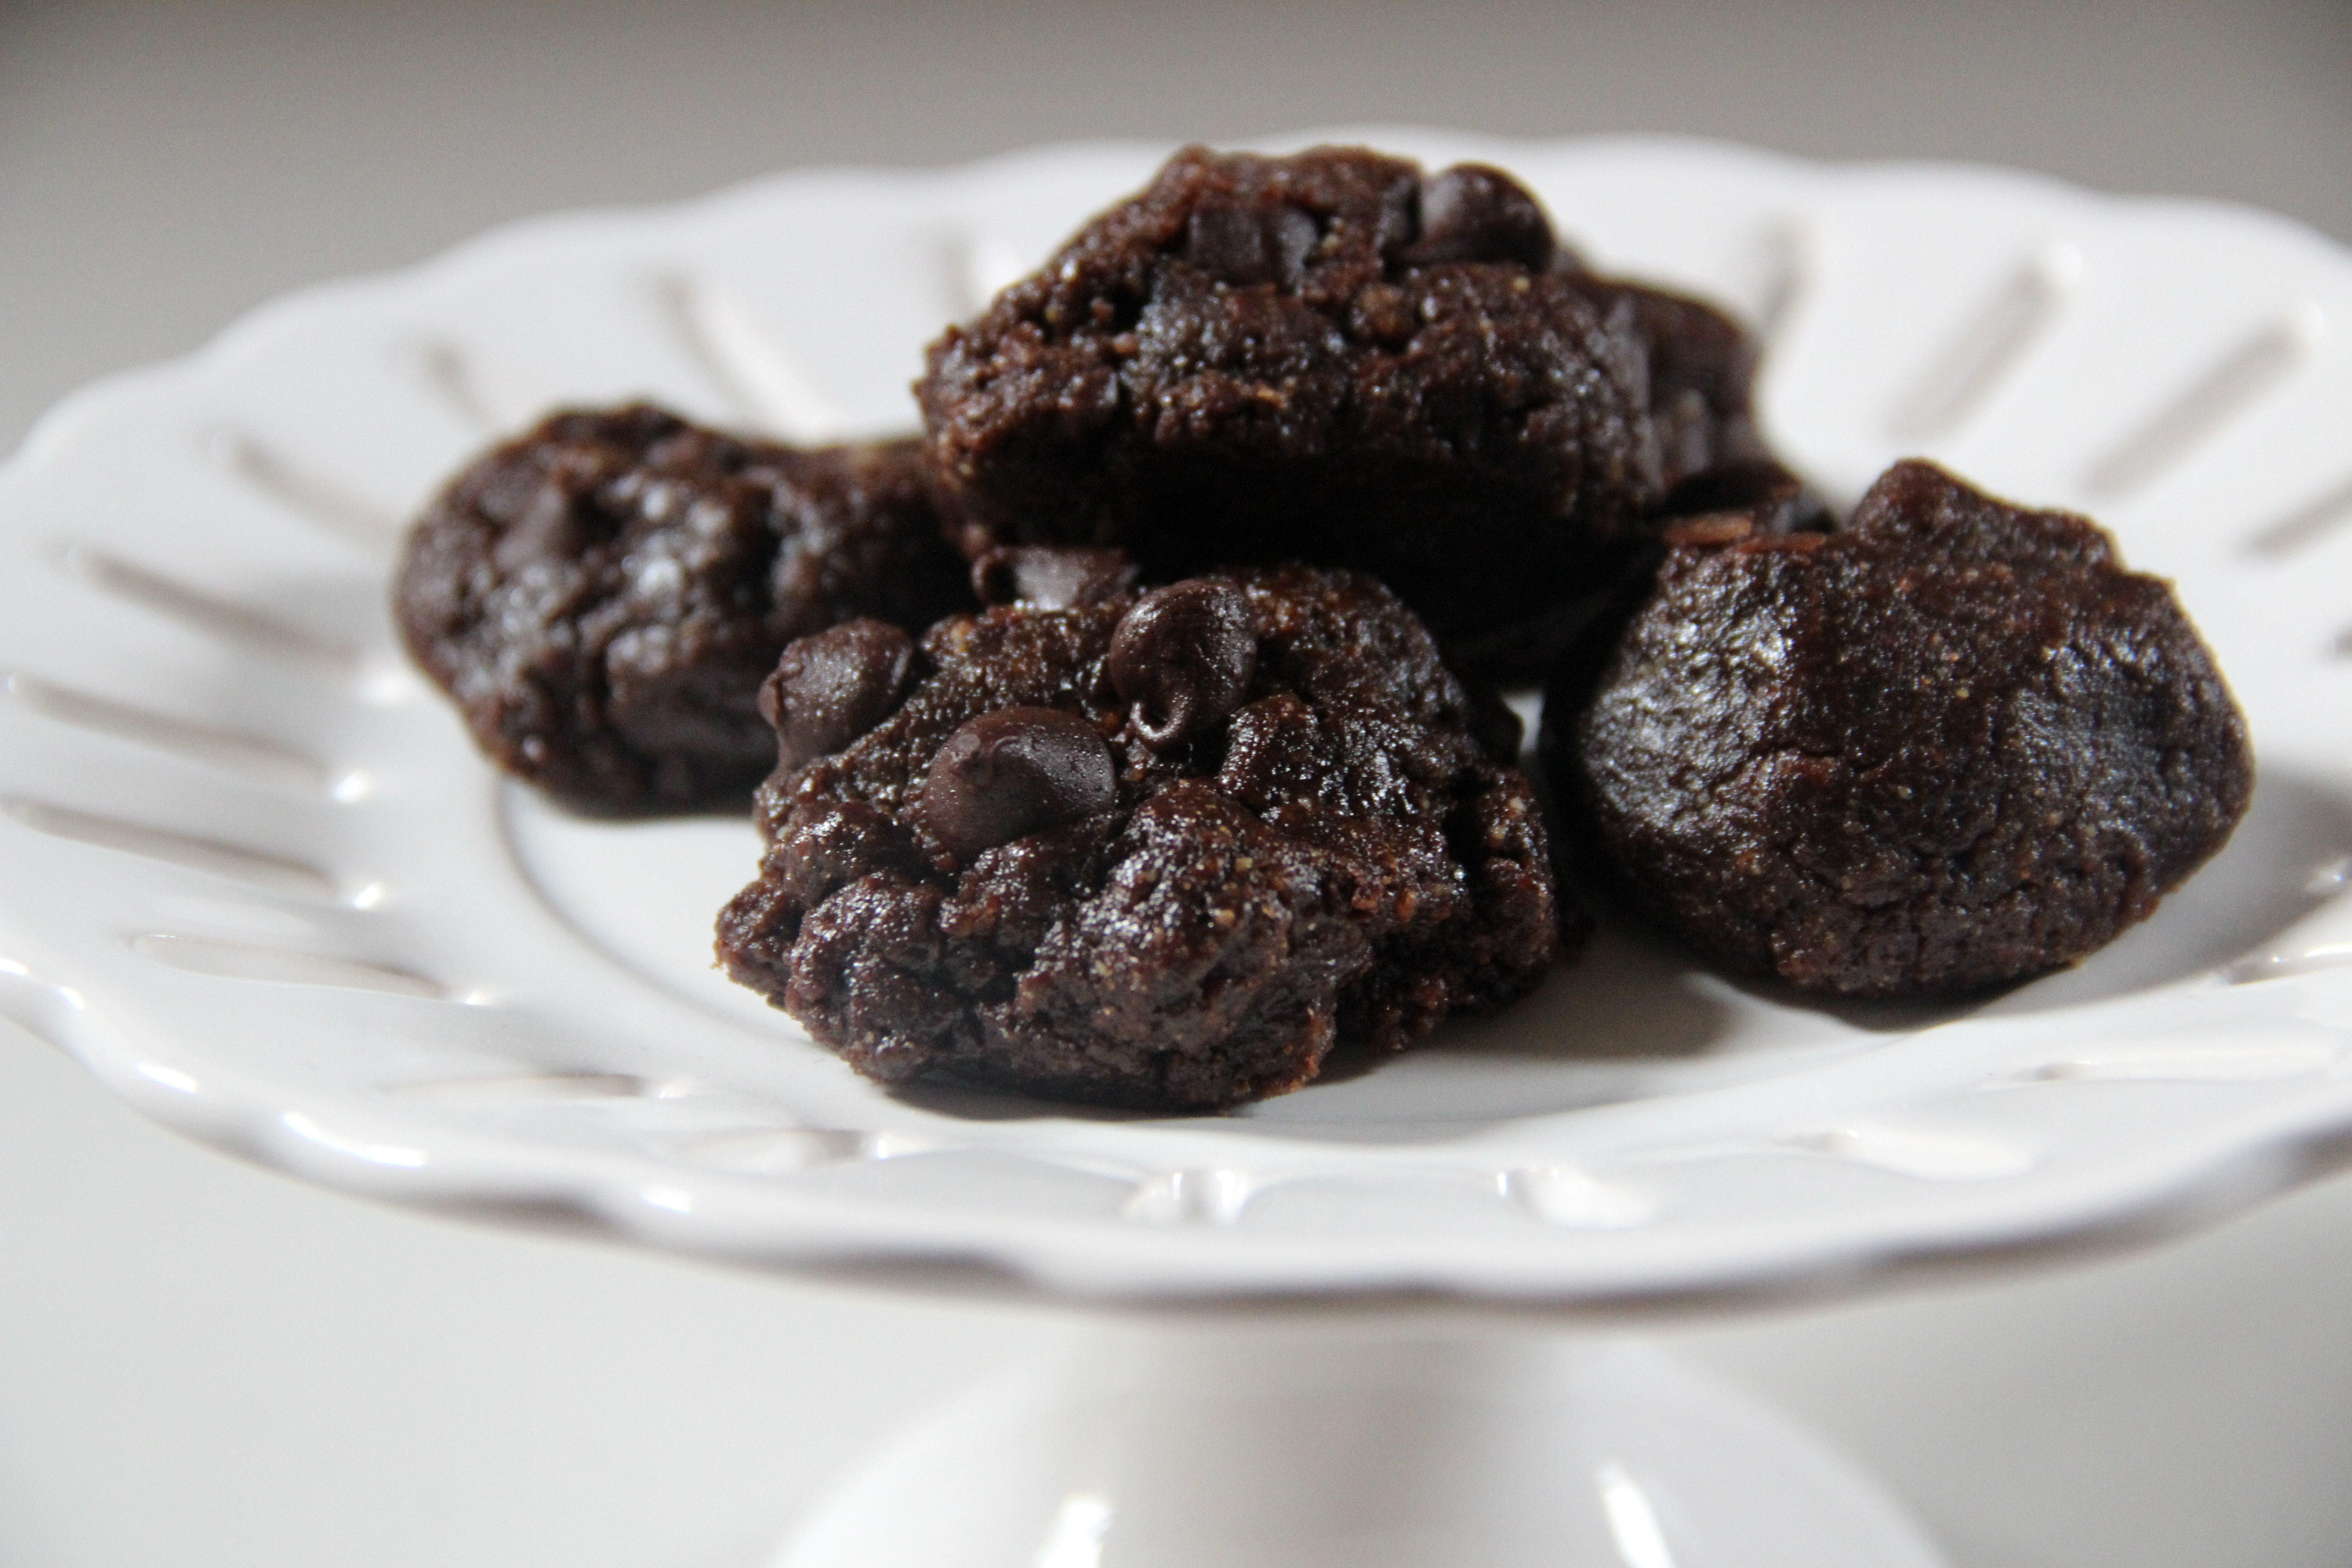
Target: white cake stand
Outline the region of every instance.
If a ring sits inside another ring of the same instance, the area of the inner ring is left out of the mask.
[[[1640,1349],[1531,1333],[1542,1320],[1845,1288],[1914,1267],[2126,1240],[2223,1215],[2320,1166],[2352,1131],[2352,759],[2346,747],[2352,410],[2352,259],[2291,224],[2227,208],[2106,200],[2010,174],[1918,167],[1831,169],[1685,142],[1510,143],[1388,130],[1344,133],[1439,162],[1480,157],[1520,171],[1597,263],[1707,293],[1751,314],[1770,336],[1763,404],[1778,446],[1839,500],[1899,454],[1925,451],[2005,494],[2097,512],[2139,566],[2174,576],[2249,710],[2263,772],[2251,816],[2225,854],[2150,921],[2079,969],[1972,1008],[1825,1008],[1728,983],[1619,932],[1514,1013],[1229,1118],[1152,1121],[968,1095],[886,1095],[709,969],[709,917],[752,867],[743,824],[583,825],[498,785],[395,651],[383,605],[398,521],[477,446],[556,404],[653,395],[701,416],[814,438],[903,429],[921,343],[1150,168],[1160,148],[1066,147],[940,174],[802,174],[674,210],[518,225],[412,273],[308,293],[262,311],[196,359],[100,384],[54,412],[0,478],[0,1002],[162,1122],[338,1187],[490,1214],[569,1210],[653,1246],[791,1268],[1129,1310],[1097,1351],[947,1413],[880,1458],[782,1549],[788,1567],[1210,1568],[1339,1564],[1928,1565],[1935,1554],[1866,1484],[1787,1426]]]

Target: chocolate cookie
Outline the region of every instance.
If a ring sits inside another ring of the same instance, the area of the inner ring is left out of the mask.
[[[969,556],[1013,542],[1123,546],[1155,581],[1233,562],[1301,559],[1373,572],[1402,595],[1441,638],[1494,674],[1541,675],[1521,627],[1590,590],[1639,531],[1639,518],[1691,463],[1746,453],[1746,381],[1753,362],[1736,326],[1700,305],[1596,279],[1563,252],[1534,198],[1500,172],[1467,164],[1424,176],[1413,163],[1358,149],[1323,148],[1284,159],[1184,151],[1141,192],[1087,225],[1047,265],[933,345],[919,393],[943,496]],[[1662,450],[1653,394],[1667,410],[1673,460]]]
[[[1579,844],[1627,895],[1696,947],[1729,965],[1822,993],[1876,997],[1968,992],[2077,962],[2138,920],[2224,844],[2252,793],[2252,759],[2243,722],[2211,659],[2164,582],[2124,570],[2105,533],[2080,516],[2024,510],[1984,496],[1928,464],[1906,461],[1883,475],[1841,533],[1775,533],[1722,512],[1686,526],[1590,690],[1570,674],[1548,699],[1542,751]]]
[[[871,616],[918,626],[971,604],[963,564],[943,541],[927,494],[919,444],[804,450],[724,437],[648,405],[561,414],[477,460],[450,484],[412,531],[396,581],[395,615],[413,657],[457,702],[482,749],[494,762],[580,812],[623,816],[739,805],[774,763],[774,735],[754,708],[755,692],[791,639],[852,616]]]
[[[918,643],[868,622],[835,628],[789,649],[764,699],[783,739],[782,763],[758,795],[766,847],[759,876],[719,917],[718,952],[730,974],[782,1006],[864,1073],[892,1083],[931,1075],[1149,1110],[1212,1110],[1300,1086],[1340,1040],[1396,1049],[1452,1012],[1497,1007],[1536,985],[1559,948],[1545,831],[1526,778],[1476,738],[1474,706],[1416,618],[1364,574],[1287,566],[1252,568],[1052,607],[1020,602],[940,622]]]
[[[1564,252],[1559,265],[1603,310],[1629,307],[1647,353],[1649,405],[1662,483],[1670,489],[1707,469],[1766,458],[1768,452],[1755,422],[1751,395],[1761,347],[1745,327],[1721,310],[1696,298],[1594,274]]]

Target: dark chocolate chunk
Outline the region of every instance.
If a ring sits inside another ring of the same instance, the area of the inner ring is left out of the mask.
[[[1268,283],[1294,289],[1303,277],[1305,265],[1319,238],[1315,217],[1295,206],[1278,204],[1260,207],[1218,205],[1197,207],[1187,221],[1183,259],[1218,280],[1236,287]]]
[[[1129,595],[1056,610],[1020,603],[941,622],[921,639],[916,680],[896,712],[839,752],[776,773],[760,792],[759,820],[769,843],[759,877],[720,916],[718,951],[730,975],[771,998],[862,1071],[890,1082],[938,1076],[1154,1110],[1211,1110],[1305,1083],[1340,1040],[1396,1049],[1451,1013],[1496,1007],[1534,988],[1561,946],[1545,831],[1528,780],[1489,755],[1473,727],[1482,716],[1419,622],[1369,576],[1293,566],[1244,569],[1154,595],[1155,616]],[[1236,671],[1235,625],[1259,628],[1239,692],[1203,704],[1185,687],[1192,743],[1155,746],[1145,731],[1165,720],[1116,685],[1114,646],[1166,644],[1182,664],[1204,646],[1219,680]]]
[[[917,626],[971,603],[962,563],[941,539],[918,444],[804,450],[725,437],[646,405],[560,415],[478,459],[446,488],[412,531],[398,573],[394,611],[416,662],[457,701],[482,750],[498,764],[581,812],[625,816],[739,806],[774,761],[776,739],[755,706],[761,682],[793,638],[862,615]]]
[[[1167,750],[1223,721],[1243,700],[1256,668],[1257,635],[1251,605],[1244,595],[1229,584],[1196,579],[1157,590],[1139,600],[1120,622],[1110,642],[1107,667],[1115,689],[1132,705],[1129,719],[1139,735],[1154,750]]]
[[[2253,766],[2243,721],[2209,654],[2164,582],[2122,569],[2105,535],[2085,518],[2003,504],[1922,462],[1891,468],[1840,533],[1771,533],[1721,511],[1689,525],[1589,691],[1560,684],[1548,695],[1543,750],[1580,855],[1690,944],[1740,971],[1776,974],[1804,989],[1861,997],[1965,993],[2075,963],[2137,921],[2223,845],[2249,801]]]
[[[1535,270],[1549,267],[1557,246],[1549,222],[1538,203],[1511,176],[1490,166],[1461,163],[1421,180],[1419,190],[1419,232],[1414,240],[1399,253],[1399,260],[1414,267],[1447,262],[1513,262]]]
[[[1648,404],[1656,471],[1669,489],[1704,470],[1769,458],[1756,424],[1751,397],[1761,347],[1745,327],[1717,308],[1692,297],[1589,272],[1575,258],[1563,255],[1559,266],[1603,311],[1625,316],[1646,350]]]
[[[757,695],[759,712],[778,732],[780,766],[795,767],[839,749],[879,721],[897,705],[911,669],[914,643],[903,627],[863,617],[799,639],[788,645]]]
[[[1114,803],[1113,758],[1099,731],[1081,715],[1060,710],[1031,706],[1003,709],[970,720],[950,734],[930,760],[912,811],[921,832],[961,861],[1017,837],[1108,811]]]

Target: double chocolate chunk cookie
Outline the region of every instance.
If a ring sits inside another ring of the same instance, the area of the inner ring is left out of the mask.
[[[1754,350],[1739,328],[1706,306],[1594,277],[1559,246],[1535,199],[1501,172],[1467,164],[1426,176],[1412,163],[1358,149],[1324,148],[1286,158],[1180,153],[1144,190],[1086,226],[1037,275],[1011,286],[977,319],[935,342],[919,391],[943,497],[969,554],[1024,542],[1122,546],[1158,581],[1231,562],[1298,559],[1370,571],[1396,589],[1469,665],[1501,675],[1540,676],[1541,627],[1606,575],[1664,490],[1692,469],[1755,452],[1746,398]]]
[[[413,530],[396,580],[395,615],[413,657],[456,700],[482,750],[497,763],[579,811],[620,816],[740,805],[773,764],[773,734],[754,706],[759,686],[792,638],[863,615],[918,626],[971,604],[964,565],[944,541],[927,493],[919,444],[804,450],[724,437],[648,405],[562,414],[478,459],[451,483]]]
[[[1703,952],[1740,971],[1776,974],[1806,990],[1861,997],[1968,992],[2077,962],[2138,920],[2223,845],[2249,801],[2253,771],[2244,723],[2212,661],[2165,582],[2124,570],[2105,533],[2083,517],[2022,510],[1984,496],[1928,464],[1906,461],[1883,475],[1841,533],[1779,532],[1728,511],[1688,521],[1649,596],[1591,679],[1570,671],[1548,697],[1543,752],[1579,845],[1630,898]]]
[[[940,622],[918,642],[875,622],[851,623],[793,645],[762,697],[782,738],[782,763],[758,796],[767,847],[759,876],[720,915],[718,949],[723,965],[870,1076],[895,1083],[929,1075],[1138,1108],[1210,1110],[1305,1084],[1341,1040],[1395,1049],[1454,1011],[1493,1008],[1535,987],[1560,946],[1545,832],[1528,780],[1480,735],[1476,709],[1419,622],[1377,582],[1357,572],[1256,567],[1051,605],[1033,598]]]

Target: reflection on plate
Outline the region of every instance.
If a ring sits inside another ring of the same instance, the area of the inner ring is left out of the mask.
[[[2263,772],[2251,816],[2228,850],[2155,917],[2082,968],[1966,1007],[1821,1006],[1710,974],[1640,932],[1613,931],[1522,1007],[1225,1119],[1157,1120],[943,1091],[895,1097],[864,1082],[709,968],[709,916],[751,870],[752,835],[742,823],[582,824],[492,781],[449,715],[396,657],[383,584],[400,520],[473,447],[556,404],[652,395],[699,416],[809,439],[906,428],[921,344],[1155,163],[1149,147],[1052,149],[942,174],[795,175],[671,211],[554,218],[508,228],[415,272],[304,294],[263,311],[195,360],[104,384],[61,407],[0,477],[0,999],[155,1117],[318,1179],[417,1201],[570,1205],[658,1244],[800,1265],[945,1265],[1055,1291],[1155,1299],[1403,1292],[1521,1301],[1621,1300],[1833,1283],[1922,1258],[2025,1247],[2207,1215],[2273,1189],[2352,1126],[2352,765],[2335,730],[2352,677],[2352,466],[2339,437],[2352,396],[2352,258],[2284,222],[2222,208],[2105,200],[2021,176],[1954,168],[1818,168],[1717,146],[1652,142],[1510,143],[1402,131],[1367,137],[1434,162],[1479,157],[1519,170],[1597,263],[1725,300],[1769,332],[1763,405],[1777,444],[1832,496],[1850,500],[1893,456],[1930,454],[2003,494],[2100,515],[2138,566],[2174,577],[2248,709]]]

